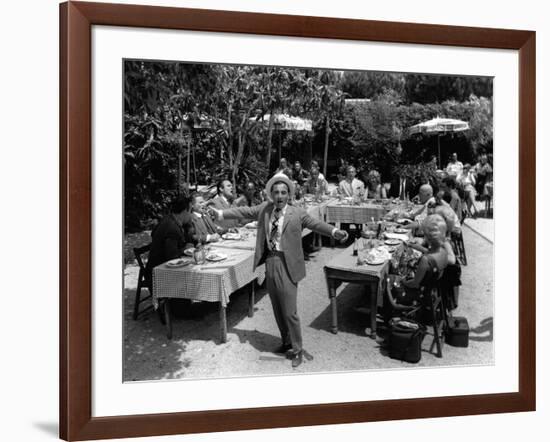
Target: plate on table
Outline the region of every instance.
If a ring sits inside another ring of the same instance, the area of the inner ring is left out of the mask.
[[[258,227],[258,223],[257,221],[253,221],[251,222],[246,224],[245,227],[245,228],[250,229],[257,229]]]
[[[173,268],[177,268],[182,267],[188,265],[191,261],[188,259],[182,258],[179,258],[168,261],[167,264],[166,262],[167,267]]]
[[[367,256],[365,259],[366,263],[370,265],[380,265],[384,263],[385,261],[384,259],[372,257]]]
[[[238,233],[228,233],[230,232],[223,234],[220,236],[224,239],[229,240],[238,240],[242,239],[242,236]]]
[[[383,264],[389,259],[391,259],[391,255],[387,249],[382,246],[381,247],[375,248],[368,251],[365,256],[364,259],[365,262],[370,265],[378,265]]]
[[[221,261],[227,259],[227,255],[221,253],[215,252],[211,252],[206,255],[206,260],[210,261],[215,262]]]
[[[193,255],[195,248],[189,248],[184,251],[184,253],[186,256],[193,257]]]
[[[387,245],[391,246],[395,246],[400,245],[402,241],[397,239],[387,239],[383,242]]]
[[[394,233],[401,234],[406,234],[410,232],[410,230],[402,228],[396,228],[394,231]]]

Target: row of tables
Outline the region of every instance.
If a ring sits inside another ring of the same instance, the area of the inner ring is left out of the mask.
[[[230,295],[249,284],[249,299],[248,316],[253,317],[255,299],[255,282],[262,284],[265,278],[265,265],[260,266],[253,271],[254,254],[256,241],[256,230],[243,228],[239,229],[243,239],[238,240],[223,240],[210,244],[211,251],[228,256],[225,260],[218,262],[209,262],[199,265],[192,263],[183,267],[175,268],[162,264],[153,269],[153,302],[156,308],[161,299],[185,298],[193,300],[219,303],[220,329],[220,341],[227,342],[227,327],[226,308],[230,300]],[[379,296],[371,296],[371,333],[376,334],[376,308],[381,291],[380,286],[388,270],[388,262],[378,266],[362,265],[357,267],[356,258],[352,256],[352,245],[335,257],[324,267],[332,312],[331,332],[337,333],[337,313],[336,290],[343,281],[364,284],[371,288],[371,293]],[[396,205],[366,203],[356,206],[333,198],[318,203],[306,202],[303,206],[310,216],[331,223],[350,223],[363,224],[369,222],[373,219],[378,220]],[[167,320],[168,336],[171,337],[171,325],[168,301],[166,315]],[[304,228],[303,236],[312,232]]]

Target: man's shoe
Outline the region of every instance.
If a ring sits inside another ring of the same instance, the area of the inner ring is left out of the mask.
[[[285,355],[290,351],[292,350],[292,345],[290,344],[283,344],[275,350],[274,353],[281,354],[285,354]]]
[[[303,363],[303,356],[302,351],[298,351],[300,352],[294,354],[292,357],[291,361],[292,368],[296,368]]]

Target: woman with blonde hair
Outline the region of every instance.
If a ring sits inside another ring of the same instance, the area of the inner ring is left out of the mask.
[[[425,248],[423,254],[418,260],[412,274],[399,281],[396,279],[393,287],[391,291],[390,302],[393,305],[416,305],[420,303],[420,298],[422,293],[421,287],[435,283],[442,275],[447,265],[447,251],[443,245],[445,241],[446,231],[446,224],[444,220],[440,215],[434,214],[427,216],[422,224],[427,248]]]
[[[387,197],[385,187],[382,185],[380,173],[376,170],[372,170],[368,172],[366,183],[367,183],[366,190],[366,194],[367,198],[376,199],[386,199]]]
[[[430,270],[436,269],[440,276],[448,264],[448,254],[444,244],[446,240],[447,225],[442,216],[437,214],[427,215],[422,224],[426,246],[425,252],[418,262],[418,266],[416,270],[413,278],[403,281],[403,286],[412,289],[416,289],[420,287],[425,277]]]

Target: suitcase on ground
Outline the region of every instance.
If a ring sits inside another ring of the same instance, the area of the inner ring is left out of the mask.
[[[445,342],[451,346],[460,347],[468,347],[469,343],[469,325],[467,319],[464,317],[460,317],[449,317],[448,322],[448,326],[445,333]]]

